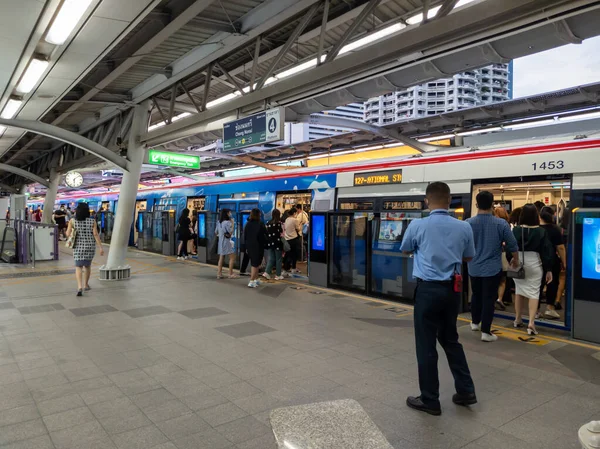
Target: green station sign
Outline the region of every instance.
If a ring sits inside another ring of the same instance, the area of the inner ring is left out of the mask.
[[[258,146],[266,143],[283,140],[284,136],[284,108],[276,108],[268,110],[224,124],[223,127],[223,151],[228,152],[251,146]]]
[[[191,169],[200,169],[200,157],[195,155],[176,153],[151,149],[149,148],[147,156],[147,163],[153,165],[158,165]]]

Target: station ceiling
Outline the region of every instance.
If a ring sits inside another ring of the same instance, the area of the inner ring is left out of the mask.
[[[18,98],[23,102],[15,118],[40,120],[84,135],[116,152],[123,152],[131,124],[131,106],[149,100],[153,106],[150,125],[166,122],[166,126],[154,127],[144,138],[149,145],[195,151],[220,137],[220,120],[248,114],[268,106],[284,106],[290,120],[399,88],[452,74],[465,69],[508,60],[569,43],[575,43],[600,33],[600,2],[588,0],[471,0],[127,0],[93,0],[66,43],[52,46],[43,40],[45,32],[65,0],[19,0],[0,21],[0,111],[15,95],[15,89],[32,58],[41,56],[50,62],[44,74],[31,92]],[[99,163],[99,158],[45,137],[8,128],[0,139],[0,161],[45,177],[53,165],[64,171]],[[319,56],[328,60],[294,76],[265,83],[262,88],[250,89]],[[210,151],[203,155],[210,167],[240,164],[240,160],[225,159]],[[0,173],[0,182],[15,186],[26,182],[19,176]],[[334,53],[371,35],[380,38],[345,52]],[[246,156],[267,159],[262,148]],[[425,11],[428,21],[418,21]]]

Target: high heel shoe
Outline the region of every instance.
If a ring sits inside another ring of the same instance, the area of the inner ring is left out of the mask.
[[[531,336],[537,335],[540,333],[537,330],[530,327],[528,327],[527,330],[528,335]]]
[[[523,321],[516,321],[516,319],[513,323],[514,328],[519,328],[524,327],[524,325]]]

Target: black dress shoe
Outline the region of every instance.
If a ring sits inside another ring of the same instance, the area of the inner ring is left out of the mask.
[[[406,402],[408,407],[416,410],[425,412],[431,415],[438,416],[442,414],[441,409],[437,408],[431,408],[427,406],[422,402],[421,397],[415,397],[409,396]]]
[[[463,406],[467,406],[476,404],[477,402],[476,394],[474,393],[458,393],[454,394],[452,399],[455,404]]]

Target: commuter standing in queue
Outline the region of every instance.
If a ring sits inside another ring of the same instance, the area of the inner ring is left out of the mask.
[[[440,415],[438,364],[436,338],[444,350],[455,381],[456,393],[453,397],[453,402],[458,405],[468,406],[477,403],[474,386],[462,345],[458,342],[457,319],[462,293],[462,281],[461,270],[463,261],[470,261],[475,255],[472,229],[468,223],[460,221],[449,215],[448,209],[451,201],[450,188],[446,183],[434,182],[427,187],[425,201],[431,212],[429,217],[412,221],[408,227],[401,245],[402,252],[414,254],[414,263],[413,276],[418,279],[415,294],[414,322],[419,381],[421,395],[417,397],[407,397],[407,406],[434,415]]]
[[[485,342],[493,342],[499,338],[490,332],[495,308],[495,303],[498,298],[498,290],[502,273],[502,257],[506,256],[502,253],[502,246],[505,242],[507,251],[512,253],[511,264],[515,269],[518,265],[518,244],[507,221],[494,216],[493,209],[494,196],[490,191],[481,191],[476,197],[477,215],[467,220],[472,227],[476,252],[474,258],[468,265],[472,288],[471,309],[472,318],[471,327],[472,331],[482,331],[481,340]]]

